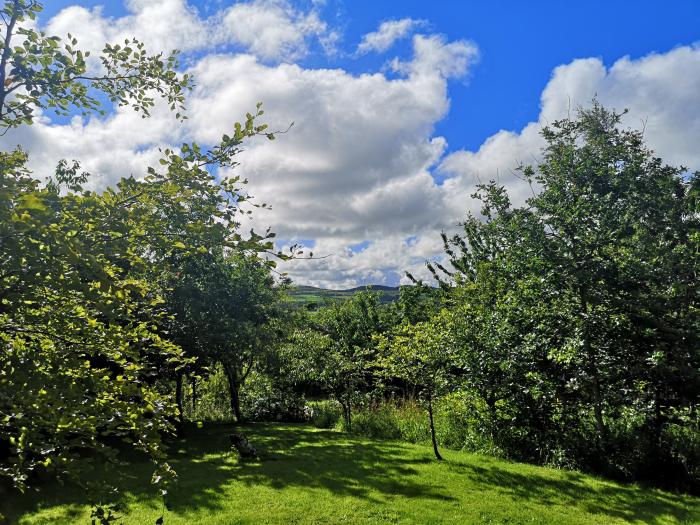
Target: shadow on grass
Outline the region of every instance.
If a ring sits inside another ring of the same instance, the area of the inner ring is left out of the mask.
[[[225,431],[213,432],[203,455],[199,439],[187,442],[187,446],[179,450],[173,462],[182,480],[174,490],[168,506],[174,513],[204,508],[216,510],[221,504],[213,495],[226,493],[226,485],[234,481],[250,486],[262,486],[278,489],[289,487],[325,489],[338,496],[351,496],[377,502],[372,495],[378,493],[389,496],[419,497],[443,501],[455,499],[442,491],[443,487],[424,484],[413,475],[417,473],[415,466],[431,462],[427,452],[424,458],[411,456],[401,444],[356,439],[336,432],[315,430],[301,426],[252,425],[243,429],[257,448],[260,459],[253,461],[239,461],[231,451]],[[206,491],[193,491],[204,484],[210,488]]]
[[[689,497],[684,495],[668,493],[658,490],[641,488],[634,485],[624,485],[604,480],[593,481],[594,478],[573,471],[557,471],[550,476],[536,473],[536,468],[513,463],[511,468],[496,465],[491,458],[486,458],[487,467],[460,461],[450,461],[450,469],[466,476],[472,483],[480,487],[494,489],[519,501],[536,503],[542,505],[561,505],[577,508],[584,512],[601,515],[603,522],[614,519],[622,519],[630,522],[650,524],[667,523],[669,519],[684,523],[694,523],[700,516],[697,506],[693,511],[689,510]],[[517,467],[524,468],[525,472],[516,472]]]
[[[242,462],[231,450],[228,435],[233,430],[233,425],[213,424],[201,429],[187,428],[185,439],[173,442],[170,447],[171,463],[180,476],[166,500],[169,511],[179,514],[205,509],[212,513],[224,508],[228,498],[235,497],[234,483],[277,489],[291,487],[324,489],[338,496],[351,496],[384,505],[376,496],[432,499],[436,502],[457,502],[458,492],[495,490],[517,501],[548,505],[569,505],[587,512],[601,514],[601,522],[615,518],[654,524],[669,518],[689,522],[693,521],[683,496],[605,482],[592,482],[591,478],[572,472],[557,472],[550,475],[533,467],[501,462],[487,458],[474,463],[449,460],[439,466],[445,473],[427,480],[418,475],[420,466],[434,461],[427,447],[422,455],[419,449],[407,444],[358,439],[330,431],[322,431],[303,426],[254,424],[242,429],[258,449],[260,460]],[[85,491],[75,487],[47,485],[40,494],[27,495],[0,506],[0,510],[12,523],[24,514],[45,507],[63,505],[63,514],[55,523],[72,522],[88,501]],[[102,472],[95,475],[118,486],[122,493],[122,502],[135,500],[149,508],[158,509],[161,504],[149,482],[152,465],[142,461],[110,473]],[[442,482],[446,482],[451,477],[449,490]]]
[[[278,425],[256,424],[242,428],[259,452],[260,460],[242,462],[231,448],[228,436],[235,427],[230,424],[210,424],[203,429],[187,428],[184,439],[172,442],[169,447],[170,463],[178,474],[178,482],[172,486],[165,503],[169,511],[177,513],[206,509],[212,513],[225,507],[226,499],[231,497],[231,484],[236,482],[251,486],[265,486],[276,489],[287,487],[323,488],[339,496],[353,496],[373,501],[371,493],[428,498],[445,501],[453,498],[440,492],[441,487],[423,484],[412,475],[416,473],[414,466],[432,461],[427,453],[424,458],[407,455],[405,447],[400,444],[366,441],[330,431],[320,431],[299,425]],[[21,495],[15,494],[8,500],[0,503],[0,512],[13,524],[23,515],[48,507],[61,506],[61,515],[53,518],[55,523],[73,522],[87,504],[98,501],[113,502],[115,498],[107,493],[89,493],[71,484],[61,485],[52,482],[42,486],[40,491]],[[132,457],[129,466],[94,472],[90,477],[95,481],[102,480],[119,488],[120,494],[116,504],[124,509],[129,500],[156,510],[162,505],[149,481],[152,473],[152,464]]]

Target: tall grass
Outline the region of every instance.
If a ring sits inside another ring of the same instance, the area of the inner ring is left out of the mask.
[[[217,365],[212,374],[196,382],[194,389],[191,381],[186,381],[183,387],[183,415],[186,420],[195,421],[230,422],[235,419],[231,409],[227,379],[221,366]],[[196,398],[192,393],[196,392]]]
[[[339,428],[354,434],[374,438],[397,439],[413,443],[430,443],[430,429],[427,411],[423,405],[414,399],[394,401],[385,401],[354,410],[350,429],[347,428],[345,422],[340,420],[338,424]],[[434,405],[436,432],[438,441],[441,446],[457,450],[467,450],[499,455],[497,447],[479,431],[472,415],[473,405],[464,393],[455,393],[441,399]]]
[[[330,429],[336,427],[341,419],[342,411],[340,404],[336,401],[332,400],[325,400],[321,401],[310,401],[308,404],[310,411],[310,423],[317,428],[324,429]]]

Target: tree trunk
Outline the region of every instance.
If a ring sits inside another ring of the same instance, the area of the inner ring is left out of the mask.
[[[430,426],[431,436],[432,443],[435,456],[438,461],[443,459],[438,449],[434,421],[432,403],[432,395],[430,391],[428,391],[428,410]]]
[[[590,341],[590,335],[588,325],[589,305],[584,290],[580,289],[580,298],[583,317],[583,349],[588,361],[588,367],[592,378],[591,385],[591,391],[593,402],[594,415],[596,427],[600,441],[605,441],[606,430],[603,418],[603,405],[600,385],[600,381],[596,357]]]
[[[240,382],[238,381],[236,372],[228,366],[224,366],[226,373],[229,385],[230,403],[232,411],[233,412],[237,422],[243,422],[243,418],[241,413],[239,392],[240,390]]]
[[[184,424],[183,405],[183,377],[184,373],[181,371],[176,372],[176,392],[175,390],[176,404],[178,409],[178,413],[176,425],[176,432],[179,437],[182,433]]]
[[[607,435],[602,413],[602,397],[600,391],[600,382],[596,365],[592,366],[592,374],[593,378],[592,385],[592,390],[594,409],[594,414],[596,423],[596,427],[600,438],[603,439]]]
[[[659,387],[657,386],[654,393],[654,438],[656,451],[656,455],[660,457],[661,456],[662,442],[662,430],[664,425],[663,416],[661,405],[661,395]]]
[[[350,432],[352,430],[351,425],[351,415],[349,403],[345,401],[341,398],[339,399],[343,412],[343,418],[345,423],[346,431]]]
[[[197,401],[197,393],[196,386],[197,388],[196,378],[192,377],[191,379],[192,397],[192,407],[193,413],[196,409]]]
[[[489,410],[490,422],[490,432],[492,441],[495,441],[496,435],[497,420],[496,403],[496,399],[494,394],[491,391],[486,398],[486,402]]]

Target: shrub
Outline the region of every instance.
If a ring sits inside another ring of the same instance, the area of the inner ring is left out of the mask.
[[[336,426],[341,417],[342,413],[340,405],[337,401],[328,400],[309,403],[310,415],[310,420],[311,424],[320,429],[329,429]]]
[[[700,493],[700,430],[696,422],[689,422],[686,424],[674,424],[668,425],[662,437],[664,446],[668,448],[672,461],[682,468],[682,474],[677,478],[678,486],[672,488],[679,488],[695,494]]]
[[[308,420],[309,414],[304,397],[294,392],[277,387],[269,377],[252,372],[241,390],[241,409],[244,419],[251,421],[271,421],[302,422]]]
[[[395,418],[400,431],[401,439],[409,442],[416,443],[428,442],[430,439],[430,430],[426,410],[413,400],[401,401],[399,405],[394,406]]]
[[[387,401],[357,410],[353,412],[351,433],[372,438],[399,439],[413,443],[430,443],[430,430],[427,411],[420,403],[413,399],[395,401]],[[467,393],[460,392],[449,394],[435,403],[435,422],[438,441],[440,445],[450,449],[471,451],[502,456],[503,452],[484,431],[485,426],[476,413],[477,409],[472,399]],[[339,425],[342,430],[347,430],[343,420]],[[340,409],[336,407],[338,411],[336,417],[340,417]]]
[[[193,408],[192,391],[192,385],[185,383],[183,390],[183,410],[185,419],[192,421],[204,421],[229,422],[235,420],[230,404],[228,385],[227,379],[221,366],[217,365],[212,374],[198,381],[196,388],[197,400]]]
[[[397,419],[396,409],[388,404],[383,404],[376,406],[362,409],[353,413],[350,432],[359,435],[371,438],[388,439],[401,439],[401,433]],[[341,429],[348,431],[345,421],[341,420]]]

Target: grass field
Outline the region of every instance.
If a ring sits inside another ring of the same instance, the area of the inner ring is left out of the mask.
[[[302,285],[293,287],[288,293],[288,302],[293,305],[298,306],[305,306],[309,305],[322,306],[329,302],[348,300],[359,291],[363,291],[367,289],[366,287],[360,287],[344,290],[335,290],[325,289]],[[374,291],[380,293],[380,303],[387,303],[395,301],[399,298],[399,287],[377,286],[369,287]]]
[[[318,430],[303,425],[253,425],[243,429],[258,448],[262,459],[243,463],[230,451],[227,436],[232,426],[214,425],[195,430],[173,446],[173,464],[181,478],[168,497],[164,524],[267,524],[336,523],[575,524],[607,524],[630,523],[649,524],[700,523],[700,499],[601,480],[573,472],[548,469],[459,452],[444,450],[445,462],[435,462],[431,449],[425,446],[354,438],[337,432]],[[10,523],[89,523],[89,511],[83,491],[50,485],[42,492],[0,502],[0,508]],[[141,463],[113,477],[123,492],[119,522],[130,524],[153,524],[163,511],[161,502],[143,480],[151,466]]]

